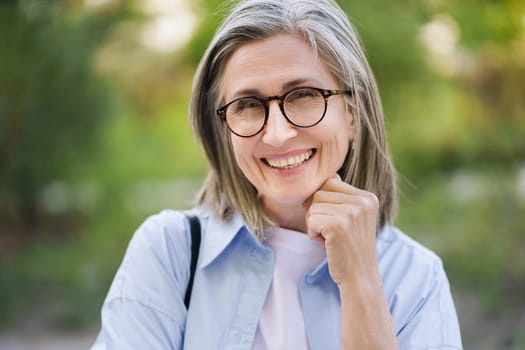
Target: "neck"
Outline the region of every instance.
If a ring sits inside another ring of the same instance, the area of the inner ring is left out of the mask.
[[[305,233],[307,232],[305,217],[306,219],[307,208],[300,204],[296,204],[273,206],[268,203],[264,203],[265,210],[269,217],[280,227]]]

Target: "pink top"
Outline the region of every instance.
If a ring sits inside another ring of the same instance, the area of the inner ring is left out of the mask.
[[[267,228],[265,232],[266,238],[265,242],[274,252],[274,267],[272,283],[266,299],[255,337],[252,350],[271,349],[298,349],[309,349],[304,323],[303,312],[299,292],[299,286],[304,276],[310,272],[322,262],[326,255],[323,247],[313,241],[304,233],[281,228]]]

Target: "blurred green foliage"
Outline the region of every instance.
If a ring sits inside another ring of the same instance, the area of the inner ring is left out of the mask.
[[[525,79],[524,5],[520,0],[471,2],[455,1],[368,1],[342,1],[342,6],[354,20],[368,52],[368,56],[381,88],[391,140],[398,168],[403,175],[413,178],[437,171],[452,171],[459,167],[475,167],[511,165],[525,158],[525,91],[523,83]],[[430,22],[436,27],[434,35],[424,41],[424,31]],[[447,34],[453,36],[453,50],[439,54],[450,43],[442,37]],[[426,49],[425,45],[430,45],[438,54]]]
[[[45,7],[39,0],[15,0],[0,4],[0,323],[5,325],[41,322],[62,327],[80,327],[95,322],[104,296],[132,234],[145,217],[167,207],[187,209],[206,171],[206,163],[187,122],[187,105],[190,95],[192,74],[226,8],[222,1],[201,1],[190,5],[199,20],[191,40],[177,51],[160,53],[146,49],[140,40],[144,27],[158,15],[144,10],[138,1],[111,1],[93,11],[81,1],[49,1]],[[392,151],[398,169],[402,194],[398,226],[442,256],[454,289],[468,290],[479,297],[487,313],[504,313],[512,307],[525,308],[525,260],[522,253],[525,248],[525,56],[525,4],[519,0],[466,2],[458,0],[396,1],[372,0],[366,1],[339,1],[359,31],[380,87]],[[37,214],[37,235],[28,235],[27,221]]]
[[[2,200],[13,202],[10,209],[27,224],[33,224],[37,217],[36,195],[43,185],[56,178],[63,177],[68,168],[67,164],[77,160],[96,146],[97,134],[111,114],[111,94],[101,79],[92,74],[91,63],[93,54],[105,38],[108,30],[115,21],[115,17],[91,17],[73,12],[66,2],[56,1],[3,1],[0,6],[0,95],[0,173]]]

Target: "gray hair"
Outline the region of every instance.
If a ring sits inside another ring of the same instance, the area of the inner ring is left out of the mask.
[[[221,89],[222,74],[228,60],[238,47],[248,42],[262,40],[277,34],[300,34],[317,54],[340,84],[340,88],[352,90],[354,95],[346,100],[354,118],[355,135],[339,174],[343,180],[357,187],[374,193],[379,198],[379,228],[392,222],[395,216],[397,203],[397,190],[395,172],[388,149],[383,112],[377,86],[356,33],[342,9],[333,0],[247,0],[238,3],[217,30],[199,65],[194,79],[190,110],[190,117],[195,133],[205,152],[210,165],[209,172],[198,197],[198,202],[207,206],[217,218],[225,220],[234,212],[240,212],[249,226],[259,237],[263,237],[263,227],[272,223],[265,213],[254,186],[246,178],[236,163],[228,130],[223,120],[216,115],[216,109],[224,102]]]

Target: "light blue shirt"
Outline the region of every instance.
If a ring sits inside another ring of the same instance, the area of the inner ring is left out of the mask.
[[[247,350],[251,348],[267,293],[272,280],[273,264],[273,252],[249,231],[240,215],[235,215],[228,223],[213,219],[203,207],[194,210],[201,220],[202,240],[189,311],[185,308],[183,300],[189,275],[191,241],[188,224],[183,213],[167,210],[146,220],[133,237],[102,308],[102,327],[93,349],[177,349],[206,350],[210,349]],[[393,227],[385,227],[377,237],[377,256],[386,296],[400,349],[462,349],[458,320],[447,279],[440,258]],[[311,350],[340,349],[340,299],[338,289],[329,274],[326,260],[304,277],[299,288],[307,336]]]

